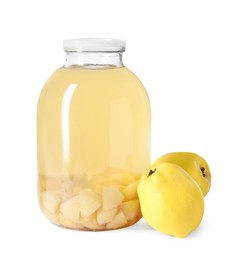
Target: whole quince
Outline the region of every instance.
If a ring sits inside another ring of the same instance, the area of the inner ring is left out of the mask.
[[[200,187],[202,191],[204,196],[209,192],[211,185],[211,173],[208,164],[205,159],[204,159],[200,156],[198,154],[187,152],[172,152],[174,153],[169,153],[164,155],[160,157],[156,160],[153,163],[151,167],[156,167],[161,163],[165,162],[177,164],[178,165],[182,168],[189,174],[191,175],[193,179],[197,182]]]
[[[186,236],[198,227],[202,219],[204,211],[204,200],[202,192],[197,184],[191,176],[178,165],[170,163],[159,163],[156,167],[152,167],[148,172],[141,177],[138,187],[138,193],[142,214],[148,224],[155,229],[161,232],[181,238]]]

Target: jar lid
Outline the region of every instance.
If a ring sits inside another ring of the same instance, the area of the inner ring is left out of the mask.
[[[63,45],[64,51],[69,52],[124,52],[125,50],[126,45],[126,41],[117,39],[103,38],[80,38],[76,39],[68,39],[63,41]]]

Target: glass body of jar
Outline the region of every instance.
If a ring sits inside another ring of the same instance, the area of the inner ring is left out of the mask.
[[[141,217],[140,207],[137,194],[137,185],[140,177],[148,168],[150,164],[150,105],[147,93],[139,79],[122,64],[122,54],[125,49],[125,42],[120,40],[104,39],[76,39],[64,41],[64,49],[66,53],[66,61],[64,66],[56,70],[47,81],[40,94],[37,111],[37,141],[38,163],[38,189],[39,203],[42,210],[52,223],[68,228],[83,230],[107,230],[125,227],[136,223]]]

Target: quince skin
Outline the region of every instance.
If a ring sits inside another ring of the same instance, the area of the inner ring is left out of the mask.
[[[174,153],[169,153],[162,156],[153,162],[151,169],[156,168],[159,164],[164,162],[173,163],[178,165],[182,168],[197,182],[200,187],[202,191],[204,196],[209,192],[211,185],[211,175],[209,167],[206,161],[200,156],[194,153],[186,152],[172,152]]]
[[[186,236],[198,227],[202,219],[204,211],[204,202],[203,195],[199,187],[192,177],[176,164],[166,163],[162,163],[155,167],[151,168],[148,172],[141,177],[138,187],[138,193],[142,214],[148,224],[155,229],[161,232],[181,238]]]

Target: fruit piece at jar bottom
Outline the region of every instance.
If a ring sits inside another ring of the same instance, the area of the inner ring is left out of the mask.
[[[137,222],[141,217],[141,212],[136,190],[137,186],[138,180],[128,184],[129,185],[118,185],[118,182],[114,186],[111,181],[110,183],[105,185],[94,183],[85,179],[83,175],[82,179],[77,178],[72,182],[69,177],[68,183],[64,181],[66,179],[60,180],[53,184],[49,182],[48,178],[42,180],[43,186],[40,185],[39,198],[41,207],[44,213],[49,219],[53,223],[67,228],[83,230],[104,230],[115,229],[129,226]],[[53,188],[53,190],[47,190],[47,188]],[[52,176],[52,182],[55,182]],[[78,191],[78,187],[82,187]],[[93,189],[96,187],[100,187],[97,189]],[[75,188],[75,194],[73,191]]]
[[[59,212],[61,213],[63,217],[70,221],[75,223],[79,223],[80,222],[80,218],[79,201],[79,197],[78,195],[66,201],[61,204]]]
[[[86,218],[93,214],[93,213],[97,211],[98,207],[99,209],[102,203],[101,197],[96,191],[89,189],[83,189],[78,196],[79,203],[79,207],[78,207],[81,217]]]
[[[113,187],[106,187],[104,188],[103,189],[102,196],[103,206],[102,208],[104,211],[112,209],[118,207],[121,203],[124,197],[124,196],[117,188]]]

